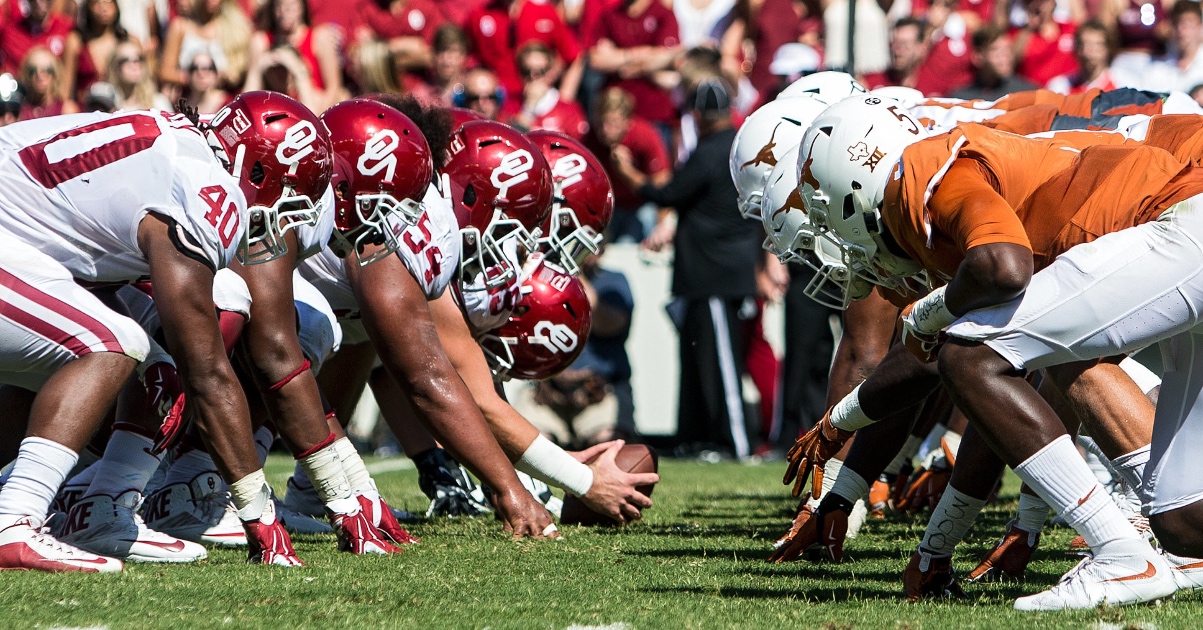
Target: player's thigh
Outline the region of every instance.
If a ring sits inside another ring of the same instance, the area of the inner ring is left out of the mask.
[[[56,261],[32,247],[9,237],[0,237],[0,381],[37,391],[47,378],[68,362],[95,352],[117,352],[142,362],[150,346],[146,334],[136,322],[111,310],[92,294],[75,283],[69,271]]]
[[[1203,251],[1199,238],[1173,221],[1155,221],[1110,234],[1071,249],[1033,277],[1023,296],[1001,305],[969,312],[948,329],[951,336],[985,343],[1018,368],[1029,370],[1080,360],[1127,353],[1196,326],[1203,303]]]
[[[1203,475],[1197,474],[1199,462],[1203,455],[1203,351],[1203,332],[1194,331],[1181,334],[1161,342],[1164,370],[1150,450],[1150,459],[1145,469],[1144,498],[1145,508],[1151,513],[1159,513],[1182,507],[1203,499]]]

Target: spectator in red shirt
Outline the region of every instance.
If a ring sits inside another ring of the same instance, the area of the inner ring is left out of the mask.
[[[48,49],[42,46],[35,46],[29,50],[20,67],[19,80],[24,96],[24,100],[21,106],[19,120],[26,120],[79,112],[79,108],[74,101],[62,99],[60,95],[59,79],[61,63]]]
[[[509,123],[524,130],[545,129],[561,132],[578,139],[583,139],[589,128],[585,115],[578,104],[564,100],[560,90],[556,88],[551,76],[555,54],[541,42],[531,42],[522,48],[518,58],[518,70],[524,81],[523,102],[521,111],[509,119]]]
[[[628,0],[601,16],[596,29],[590,36],[590,64],[595,70],[608,75],[608,85],[621,88],[634,98],[636,115],[660,126],[662,130],[672,129],[676,125],[677,111],[666,89],[676,86],[677,80],[672,68],[677,57],[681,52],[675,15],[657,0]]]
[[[457,26],[462,29],[466,29],[469,22],[469,18],[471,14],[490,2],[490,0],[435,0],[439,10],[444,20]]]
[[[1114,90],[1117,86],[1111,76],[1110,65],[1116,53],[1116,43],[1112,32],[1098,20],[1090,20],[1080,25],[1075,32],[1075,54],[1078,64],[1078,71],[1073,73],[1056,77],[1047,83],[1047,89],[1066,94],[1082,93],[1091,89]]]
[[[955,89],[973,81],[974,76],[969,39],[979,22],[975,14],[956,11],[958,0],[933,0],[926,14],[926,20],[930,29],[927,55],[917,70],[914,87],[929,97],[947,96]]]
[[[917,73],[926,56],[925,34],[925,24],[920,20],[909,17],[897,21],[890,32],[890,65],[885,71],[864,76],[862,82],[869,90],[887,86],[902,86],[915,88],[917,81]]]
[[[403,70],[416,70],[429,67],[432,60],[431,42],[437,29],[442,24],[442,16],[430,0],[364,0],[359,6],[359,23],[356,34],[356,40],[361,42],[371,38],[380,39],[387,42],[397,67]]]
[[[262,89],[264,71],[274,65],[294,66],[292,56],[301,63],[293,80],[297,83],[295,93],[303,103],[313,111],[319,113],[349,96],[342,84],[342,71],[338,47],[337,35],[333,28],[323,25],[310,28],[305,0],[269,0],[261,13],[260,28],[252,36],[250,50],[250,68],[244,90],[249,91]]]
[[[1011,93],[1036,89],[1034,84],[1015,74],[1016,59],[1013,46],[1007,30],[987,25],[973,34],[973,63],[975,70],[975,77],[972,83],[952,92],[951,97],[969,100],[995,100]]]
[[[1052,78],[1077,71],[1077,62],[1074,55],[1074,41],[1075,25],[1070,22],[1060,21],[1054,18],[1055,0],[1024,0],[1024,7],[1028,16],[1028,22],[1022,29],[1013,29],[1011,34],[1018,59],[1017,74],[1040,86],[1047,84]]]
[[[647,202],[618,176],[613,156],[614,152],[626,152],[633,167],[647,176],[654,186],[664,186],[671,178],[671,160],[661,136],[651,124],[635,115],[635,101],[633,96],[620,88],[608,88],[599,95],[592,109],[592,132],[585,137],[585,144],[605,166],[614,188],[614,214],[607,231],[607,241],[630,239],[641,243],[656,220],[654,211],[642,218],[635,212]]]
[[[3,71],[16,74],[28,52],[37,45],[43,47],[63,63],[65,72],[73,76],[77,58],[65,58],[67,40],[74,27],[74,22],[70,17],[50,11],[51,0],[31,0],[24,2],[10,0],[8,8],[10,14],[0,30],[0,52],[3,56]],[[61,85],[59,89],[65,89],[67,85]]]
[[[751,65],[748,77],[754,88],[763,96],[775,87],[776,79],[769,67],[776,51],[784,44],[798,42],[815,47],[821,47],[822,11],[821,3],[810,0],[746,0],[738,7],[749,16],[736,22],[746,23],[746,32],[741,39],[750,39],[755,47],[755,58]]]
[[[505,90],[501,86],[496,75],[490,70],[486,68],[475,68],[467,73],[463,83],[455,87],[453,102],[453,106],[469,109],[479,114],[486,119],[495,121],[499,119],[506,100]]]
[[[523,84],[516,65],[517,51],[531,41],[539,41],[557,52],[558,58],[552,74],[560,82],[562,93],[567,100],[574,100],[583,68],[579,46],[574,36],[558,15],[553,5],[544,0],[494,0],[470,16],[467,30],[474,46],[476,56],[481,64],[492,69],[510,95],[522,94]],[[515,98],[511,106],[517,107],[518,103]]]

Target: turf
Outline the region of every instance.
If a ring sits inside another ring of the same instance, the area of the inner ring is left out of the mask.
[[[1157,608],[1102,609],[1074,613],[1022,614],[1010,610],[1013,598],[1054,583],[1076,560],[1063,552],[1071,536],[1067,529],[1050,530],[1024,584],[968,585],[969,601],[910,604],[900,600],[900,573],[921,531],[923,519],[873,521],[848,548],[850,559],[841,564],[765,564],[773,540],[786,528],[794,503],[779,483],[780,465],[749,466],[662,461],[663,480],[655,492],[656,505],[641,523],[622,529],[566,528],[560,542],[510,541],[492,519],[440,520],[412,525],[422,543],[398,557],[355,557],[337,553],[332,536],[296,536],[298,551],[309,567],[292,569],[246,565],[241,551],[212,549],[209,559],[195,566],[129,565],[123,575],[100,576],[0,572],[0,627],[236,628],[563,628],[575,625],[620,628],[941,628],[1182,628],[1203,626],[1203,602],[1198,595],[1184,595]],[[988,508],[956,560],[964,573],[999,534],[1014,505],[1014,479],[1009,481],[999,505]],[[382,491],[398,506],[420,512],[425,505],[412,470],[376,474]],[[274,457],[268,468],[272,484],[281,488],[290,463]]]

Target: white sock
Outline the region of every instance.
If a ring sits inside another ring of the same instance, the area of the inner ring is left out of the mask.
[[[897,475],[905,464],[911,463],[923,442],[923,438],[912,435],[910,435],[899,452],[883,472],[886,474]]]
[[[867,495],[869,487],[868,482],[856,472],[844,466],[840,471],[830,490],[830,492],[841,497],[854,504]],[[826,490],[823,495],[826,496]]]
[[[1079,435],[1074,442],[1085,451],[1084,456],[1085,460],[1093,473],[1100,483],[1105,485],[1111,483],[1113,479],[1112,471],[1107,458],[1098,445],[1089,435]]]
[[[1037,492],[1062,519],[1082,536],[1091,549],[1100,554],[1107,543],[1140,540],[1140,536],[1116,505],[1082,459],[1068,435],[1062,435],[1014,468],[1015,473],[1031,488]]]
[[[823,497],[830,491],[838,477],[843,466],[843,461],[836,459],[829,459],[825,464],[823,468],[824,474],[821,489]],[[817,510],[822,497],[812,497],[806,502],[812,509]]]
[[[1041,533],[1050,512],[1048,504],[1042,499],[1036,496],[1021,492],[1019,496],[1019,503],[1016,518],[1016,524],[1018,528],[1030,533]]]
[[[353,495],[366,495],[373,499],[378,496],[378,492],[366,467],[358,452],[348,438],[344,436],[333,443],[338,455]]]
[[[57,492],[78,459],[77,453],[51,440],[35,437],[26,437],[20,444],[18,456],[6,483],[0,490],[0,520],[5,526],[23,517],[32,516],[36,527],[42,523]]]
[[[957,544],[961,542],[985,504],[985,500],[973,498],[958,491],[949,484],[932,514],[920,546],[924,550],[936,556],[948,556],[952,554]]]
[[[95,477],[96,472],[100,465],[101,459],[96,461],[68,479],[65,485],[70,486],[90,486]]]
[[[1142,494],[1144,471],[1150,457],[1150,446],[1146,445],[1141,448],[1118,457],[1110,462],[1113,470],[1124,482],[1127,486],[1138,494]]]
[[[261,426],[253,435],[254,442],[261,466],[265,464],[268,454],[275,439],[275,433],[270,429],[265,426]]]
[[[310,454],[296,460],[306,472],[323,503],[333,512],[353,514],[359,510],[359,503],[352,497],[351,490],[334,442]]]
[[[190,483],[200,475],[207,472],[217,473],[217,468],[209,454],[198,449],[192,449],[177,458],[168,472],[164,481],[164,486],[177,483]]]
[[[124,430],[114,430],[107,444],[104,455],[95,467],[96,471],[86,495],[103,495],[115,498],[125,492],[132,490],[142,493],[159,464],[160,458],[151,454],[154,443],[152,439],[140,434]]]

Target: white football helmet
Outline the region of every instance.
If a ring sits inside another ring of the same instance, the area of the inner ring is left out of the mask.
[[[817,230],[811,222],[797,187],[796,159],[798,146],[783,156],[768,176],[761,200],[761,219],[767,235],[764,248],[774,254],[783,263],[797,263],[811,268],[815,275],[804,289],[804,293],[821,304],[842,310],[853,300],[865,298],[872,289],[872,284],[852,273],[844,263],[842,250],[830,237]]]
[[[871,95],[858,95],[844,100],[829,108],[813,122],[803,139],[797,163],[799,190],[813,224],[833,238],[844,252],[844,262],[852,271],[873,283],[895,290],[910,290],[905,279],[917,275],[923,270],[918,263],[888,252],[881,238],[883,227],[880,212],[886,186],[906,147],[928,136],[926,129],[908,113],[904,105],[898,101]]]
[[[907,108],[911,108],[927,100],[922,92],[916,89],[903,86],[884,86],[871,90],[869,93],[873,95],[897,100],[903,103]]]
[[[760,219],[760,197],[770,171],[779,163],[786,152],[796,149],[809,125],[826,108],[826,104],[808,96],[771,101],[759,108],[749,116],[741,127],[732,146],[729,158],[729,168],[739,194],[739,211],[744,218]]]
[[[778,94],[777,100],[806,95],[816,98],[825,104],[830,105],[854,95],[867,93],[867,89],[848,73],[829,71],[824,71],[801,77]]]

